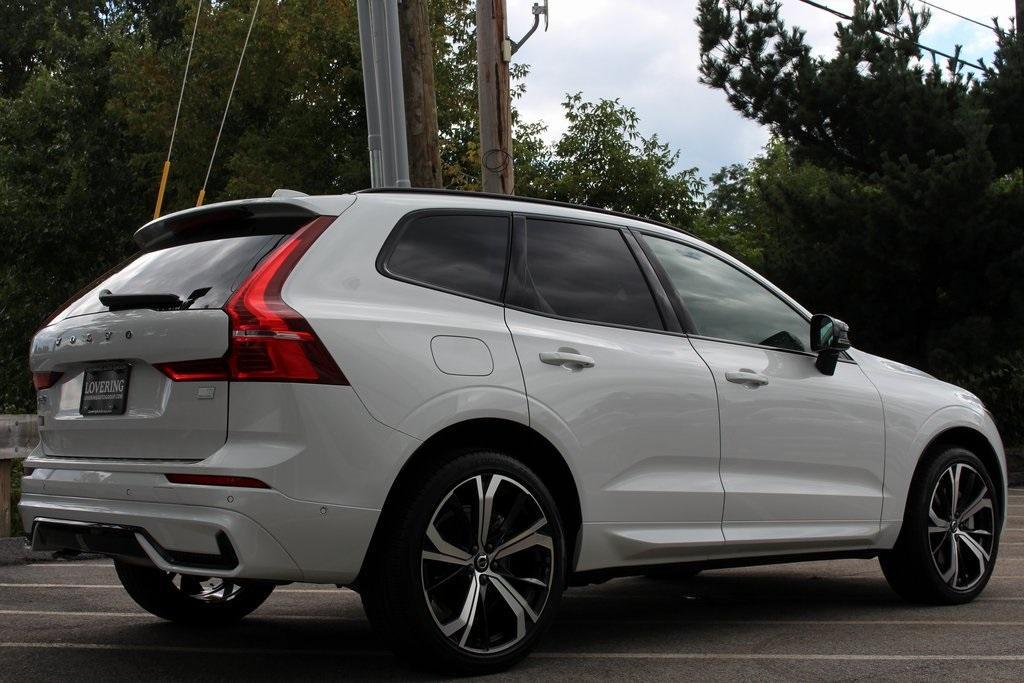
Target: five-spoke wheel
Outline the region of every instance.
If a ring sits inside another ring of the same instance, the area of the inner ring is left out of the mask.
[[[480,474],[457,484],[438,505],[426,530],[422,554],[421,578],[424,596],[438,628],[460,648],[479,653],[496,653],[520,642],[537,623],[551,588],[554,550],[548,519],[534,497],[523,485],[501,474]]]
[[[996,519],[992,491],[978,470],[968,464],[957,462],[946,468],[934,486],[929,507],[929,539],[932,559],[942,579],[954,590],[969,591],[986,576],[995,540]]]
[[[272,593],[274,585],[266,582],[239,580],[171,573],[152,567],[139,566],[118,561],[114,566],[122,584],[131,597],[142,607],[151,613],[167,620],[198,625],[215,625],[237,621],[259,607]]]
[[[385,641],[405,660],[417,666],[450,672],[481,674],[502,670],[525,656],[550,624],[564,585],[564,535],[557,507],[543,482],[527,466],[505,454],[489,451],[450,453],[445,465],[407,480],[406,496],[381,522],[370,562],[360,578],[360,590],[368,616]]]
[[[985,466],[975,454],[960,447],[949,447],[923,463],[915,478],[908,496],[907,510],[900,536],[894,548],[879,555],[882,568],[891,586],[906,599],[916,602],[954,604],[970,601],[980,593],[990,578],[997,554],[1000,518],[998,493]]]

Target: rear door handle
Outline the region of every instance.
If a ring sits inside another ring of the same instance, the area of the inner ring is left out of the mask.
[[[572,351],[560,349],[558,352],[542,352],[538,355],[542,363],[565,367],[566,369],[575,370],[594,367],[595,363],[593,358]]]
[[[760,374],[748,369],[741,369],[738,371],[725,373],[726,380],[732,383],[743,384],[753,387],[766,385],[769,381],[767,376]]]

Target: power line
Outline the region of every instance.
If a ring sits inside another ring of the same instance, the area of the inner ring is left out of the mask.
[[[239,60],[229,92],[226,104],[211,156],[209,164],[203,184],[198,196],[196,206],[202,206],[205,198],[206,189],[211,173],[232,99],[247,48],[256,18],[258,9],[260,4],[260,0],[256,0],[253,11],[251,20],[243,44]]]
[[[971,18],[937,5],[926,0],[918,0],[922,4],[959,18],[963,20],[993,31],[998,32],[995,26]]]
[[[969,67],[983,71],[985,71],[985,67],[978,63],[966,61],[955,56],[934,48],[932,48],[915,41],[910,41],[919,48],[932,54],[942,56]],[[841,18],[849,21],[853,21],[854,17],[812,0],[798,0],[805,4],[827,12]],[[872,30],[897,40],[910,40],[903,36],[899,35],[883,29],[872,29]]]

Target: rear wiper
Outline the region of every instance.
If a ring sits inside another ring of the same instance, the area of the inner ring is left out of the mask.
[[[99,294],[99,301],[113,311],[145,308],[158,309],[175,309],[182,308],[185,302],[175,294],[163,293],[113,294],[109,289],[104,289]]]

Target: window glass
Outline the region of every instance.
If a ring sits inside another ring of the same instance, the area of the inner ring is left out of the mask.
[[[798,313],[770,291],[738,269],[707,253],[669,240],[643,235],[642,239],[651,249],[667,274],[675,291],[686,307],[696,327],[696,333],[704,336],[801,351],[807,350],[809,339],[809,323]]]
[[[97,298],[104,288],[115,294],[174,294],[183,299],[193,299],[190,309],[217,308],[223,306],[231,294],[238,279],[281,240],[284,235],[248,235],[190,242],[138,253],[72,305],[67,312],[68,317],[104,312],[109,309]]]
[[[500,301],[505,271],[509,229],[509,218],[502,216],[465,215],[429,215],[415,218],[404,227],[387,262],[387,268],[392,274],[448,290],[493,301]]]
[[[654,300],[637,262],[619,230],[571,223],[530,219],[525,226],[523,251],[526,260],[517,275],[509,297],[510,304],[542,313],[593,322],[657,329],[664,329]]]

